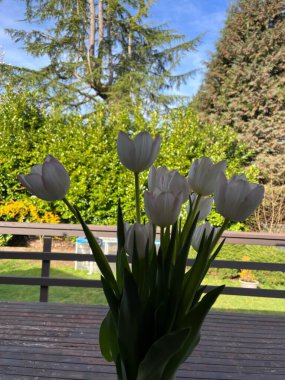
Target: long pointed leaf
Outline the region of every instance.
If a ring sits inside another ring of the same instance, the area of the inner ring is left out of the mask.
[[[117,338],[117,331],[115,323],[112,315],[110,311],[108,311],[108,312],[101,324],[100,328],[99,339],[100,346],[101,352],[103,356],[106,360],[110,362],[112,361],[116,362],[117,358],[119,354],[119,350]]]
[[[189,333],[187,338],[181,346],[179,351],[175,355],[168,364],[165,370],[163,379],[171,378],[180,364],[182,364],[186,359],[192,352],[198,343],[200,338],[200,329],[205,318],[207,314],[224,288],[224,284],[223,286],[217,287],[205,295],[201,301],[191,310],[180,326],[180,328],[184,327],[189,329]]]
[[[138,373],[137,380],[150,380],[167,379],[162,377],[163,373],[168,362],[175,354],[180,348],[186,338],[188,334],[188,329],[181,329],[181,330],[169,333],[161,338],[153,344],[144,359],[141,363],[139,367]]]
[[[65,197],[63,200],[70,210],[74,215],[80,223],[82,227],[91,249],[95,260],[102,274],[105,278],[111,285],[116,295],[119,296],[119,290],[114,276],[112,270],[106,257],[102,251],[96,239],[91,231],[83,219],[79,211],[76,206],[72,206]]]
[[[127,376],[127,378],[134,379],[136,378],[138,366],[141,359],[140,357],[141,351],[141,338],[143,335],[143,325],[141,320],[142,316],[141,307],[138,292],[137,285],[131,273],[125,270],[124,277],[124,285],[122,298],[119,312],[118,331],[119,344],[121,356],[121,360],[123,361]]]

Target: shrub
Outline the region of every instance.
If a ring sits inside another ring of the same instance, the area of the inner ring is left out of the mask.
[[[1,204],[6,210],[2,217],[8,219],[13,213],[12,209],[17,206],[18,210],[14,217],[26,221],[47,221],[60,215],[62,222],[75,221],[62,202],[48,203],[35,200],[31,201],[36,210],[27,205],[27,193],[22,189],[17,180],[17,174],[29,172],[31,164],[42,163],[46,154],[50,153],[60,160],[71,175],[71,186],[68,196],[70,201],[76,203],[88,223],[99,224],[116,224],[117,201],[121,199],[124,213],[130,223],[135,219],[133,203],[134,183],[128,171],[120,164],[116,151],[116,140],[119,129],[132,134],[144,130],[161,135],[163,143],[156,165],[166,165],[171,169],[177,168],[182,174],[187,175],[191,162],[197,157],[208,156],[215,161],[225,158],[229,159],[228,176],[236,172],[241,173],[251,153],[244,145],[237,145],[236,135],[231,129],[217,125],[203,124],[190,108],[183,107],[171,110],[163,116],[156,110],[146,116],[140,107],[134,108],[131,117],[125,109],[107,109],[104,104],[98,105],[96,111],[84,119],[78,114],[63,114],[60,109],[47,111],[38,100],[37,94],[26,92],[17,95],[10,89],[2,96],[0,106],[0,139],[5,142],[0,146],[0,196]],[[255,167],[246,168],[248,179],[253,180],[257,175]],[[209,218],[213,224],[219,225],[221,220],[217,213],[212,212]],[[141,182],[142,191],[147,185],[147,173],[142,173]],[[39,214],[39,218],[34,217],[33,211],[38,213],[42,209],[45,214]],[[233,228],[244,228],[243,224],[235,224]],[[16,204],[17,200],[25,204]]]

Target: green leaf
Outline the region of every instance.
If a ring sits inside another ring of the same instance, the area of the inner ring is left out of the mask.
[[[120,304],[113,290],[109,284],[103,276],[101,276],[101,280],[104,293],[106,297],[108,304],[113,315],[116,320],[118,318],[119,308]]]
[[[118,327],[118,335],[121,358],[124,363],[125,368],[128,379],[136,379],[137,371],[140,360],[142,341],[144,335],[141,306],[138,293],[137,285],[131,273],[125,270],[124,275],[124,285],[123,292],[119,314]]]
[[[184,321],[180,324],[179,328],[189,328],[189,333],[187,337],[181,345],[179,350],[172,359],[168,363],[164,373],[163,379],[171,379],[179,365],[183,363],[192,352],[196,346],[199,342],[200,338],[200,329],[205,318],[217,298],[224,288],[224,285],[214,289],[205,295],[201,301],[192,309],[190,311]]]
[[[200,340],[200,334],[198,333],[196,334],[189,331],[188,336],[183,346],[183,342],[182,344],[179,351],[171,358],[167,364],[163,373],[162,379],[173,379],[176,372],[179,367],[186,359],[192,352],[198,344]]]
[[[100,328],[99,337],[99,341],[101,352],[103,356],[106,360],[110,362],[112,361],[116,362],[119,352],[117,337],[117,331],[113,316],[110,309],[102,322]]]
[[[137,380],[156,380],[167,379],[163,375],[165,369],[169,360],[174,356],[186,339],[190,329],[186,329],[182,329],[169,333],[158,340],[151,346],[145,357],[141,363],[139,367],[138,373]]]
[[[130,268],[128,262],[127,256],[124,248],[125,242],[125,236],[124,223],[121,205],[120,201],[118,202],[117,213],[117,235],[118,247],[116,259],[116,275],[118,287],[120,292],[121,292],[123,288],[124,274],[124,270],[126,270],[130,271]]]
[[[217,287],[213,289],[204,296],[200,302],[196,304],[196,306],[191,309],[185,317],[182,323],[181,324],[182,327],[190,327],[195,329],[198,330],[202,324],[204,319],[214,303],[223,290],[225,286],[226,285],[222,285]]]
[[[82,227],[87,239],[93,254],[95,260],[102,274],[109,283],[114,290],[115,294],[119,297],[119,290],[114,276],[112,270],[106,257],[102,251],[96,239],[83,219],[79,211],[76,206],[71,205],[65,197],[63,200],[67,206],[77,219],[80,223]]]
[[[119,199],[117,210],[117,236],[118,248],[118,252],[121,252],[125,244],[125,234],[124,223],[120,200]]]
[[[186,313],[190,310],[197,291],[206,273],[205,268],[209,267],[208,266],[208,261],[210,253],[210,247],[212,242],[214,231],[214,227],[206,240],[205,234],[203,234],[201,242],[197,256],[193,265],[188,273],[184,277],[185,279],[181,299],[179,316],[178,320],[180,321]]]

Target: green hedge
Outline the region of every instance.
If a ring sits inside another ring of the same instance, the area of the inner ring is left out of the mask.
[[[174,109],[163,115],[156,110],[146,116],[140,107],[135,108],[131,116],[123,109],[108,109],[101,103],[94,112],[84,119],[78,114],[64,114],[59,110],[52,110],[43,106],[37,94],[28,92],[14,93],[10,88],[1,96],[0,109],[0,213],[2,220],[12,220],[31,221],[31,217],[28,213],[20,218],[17,213],[11,214],[3,212],[8,203],[20,201],[30,203],[37,208],[41,219],[46,211],[52,219],[58,214],[63,222],[73,221],[72,217],[62,202],[47,203],[30,196],[18,183],[17,178],[18,173],[27,173],[32,164],[42,163],[47,153],[52,154],[64,164],[71,176],[71,188],[68,194],[69,201],[76,203],[88,223],[99,224],[115,224],[117,203],[120,197],[126,218],[130,223],[135,219],[133,202],[134,186],[131,174],[120,164],[116,151],[116,142],[118,131],[123,130],[131,134],[142,130],[161,135],[163,143],[156,165],[163,165],[180,170],[182,174],[187,175],[191,163],[196,157],[207,156],[216,161],[226,158],[230,160],[227,175],[246,171],[249,179],[254,180],[257,176],[257,169],[253,166],[243,169],[251,154],[244,145],[238,145],[235,133],[229,128],[216,125],[202,124],[191,109],[185,107]],[[213,211],[209,220],[216,225],[220,225],[220,216]],[[147,173],[143,173],[141,180],[142,193],[147,183]],[[232,227],[238,229],[245,227],[239,224]]]

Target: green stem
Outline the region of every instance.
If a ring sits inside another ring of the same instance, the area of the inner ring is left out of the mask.
[[[139,177],[139,173],[134,173],[135,177],[135,195],[136,213],[136,222],[139,223],[141,222],[140,207],[140,194]]]
[[[223,233],[226,229],[229,223],[229,220],[228,219],[224,219],[224,221],[222,225],[212,242],[210,250],[212,252],[215,246],[218,242]]]
[[[191,214],[192,214],[192,218],[191,216],[192,221],[191,222],[193,221],[196,215],[200,201],[202,196],[201,195],[197,195],[197,197],[194,204],[194,207]]]

